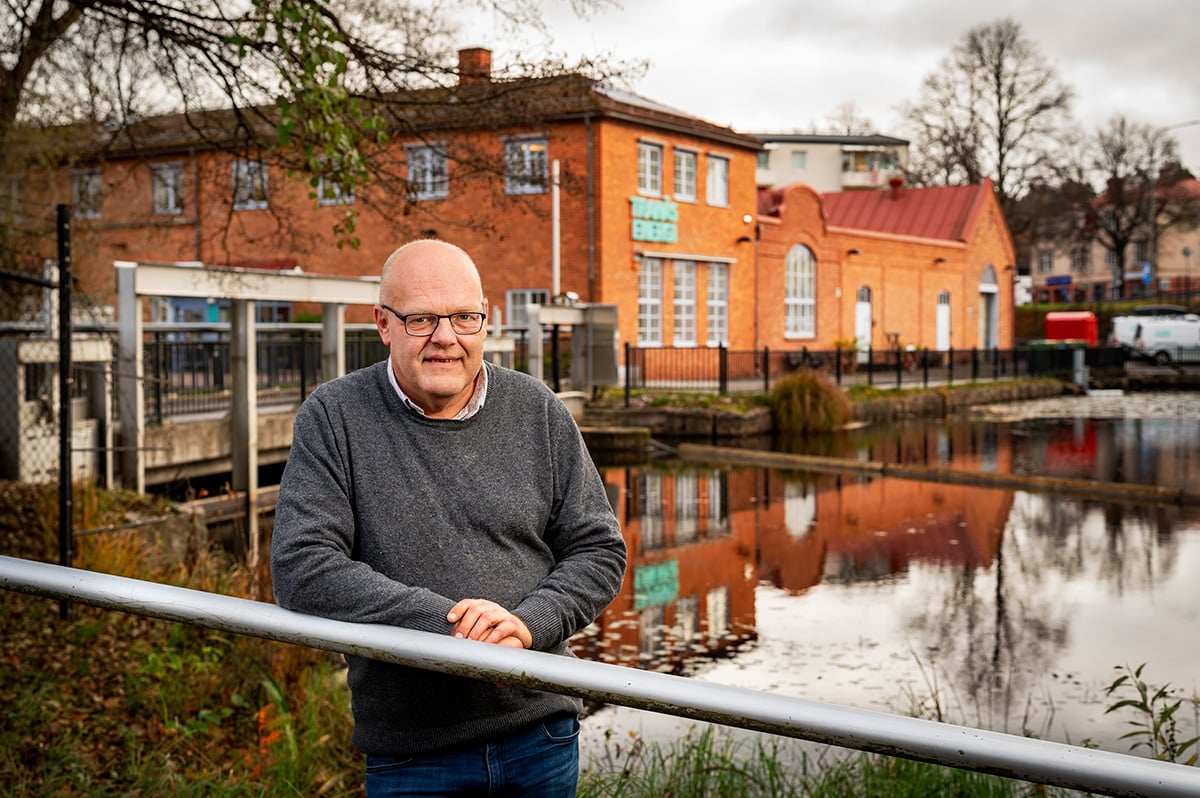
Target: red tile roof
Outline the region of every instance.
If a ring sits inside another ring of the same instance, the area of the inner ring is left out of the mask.
[[[993,190],[992,181],[986,180],[978,185],[914,188],[901,185],[898,189],[891,187],[879,190],[837,192],[822,195],[829,226],[939,240],[964,241],[972,220],[980,205]]]

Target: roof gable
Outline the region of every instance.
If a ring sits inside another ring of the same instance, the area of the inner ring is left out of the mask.
[[[991,180],[976,185],[915,188],[893,186],[882,190],[827,193],[823,197],[829,225],[836,227],[938,240],[965,241],[978,209],[993,190]]]

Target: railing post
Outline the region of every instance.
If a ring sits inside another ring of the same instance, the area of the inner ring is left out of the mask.
[[[972,347],[971,352],[971,378],[972,382],[978,381],[979,371],[978,347]]]
[[[168,372],[164,367],[163,359],[165,355],[162,333],[154,332],[154,352],[151,360],[153,367],[155,421],[161,425],[163,419],[163,403],[164,381]]]
[[[624,384],[624,407],[629,409],[633,365],[631,359],[631,345],[627,340],[624,344],[624,361],[625,365]]]
[[[922,355],[922,383],[923,387],[927,388],[929,384],[929,349],[927,346],[923,348]]]
[[[835,365],[835,377],[836,383],[840,386],[842,383],[842,348],[835,346],[833,354]]]
[[[770,389],[770,352],[769,347],[764,347],[762,356],[763,368],[762,367],[764,381],[763,388],[765,393],[769,393]]]
[[[299,338],[299,370],[300,392],[300,401],[303,401],[307,396],[307,363],[306,330],[301,330]]]
[[[954,356],[954,350],[952,346],[950,346],[947,351],[947,385],[953,385]]]
[[[901,388],[903,384],[903,367],[904,351],[898,345],[895,351],[896,367],[896,387]]]
[[[873,346],[869,344],[867,351],[868,356],[867,365],[868,386],[873,386]]]
[[[718,393],[724,396],[728,391],[728,349],[722,344],[718,350],[719,371],[718,380]]]

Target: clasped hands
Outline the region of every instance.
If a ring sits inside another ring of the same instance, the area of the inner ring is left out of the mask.
[[[532,645],[532,637],[530,631],[522,620],[503,607],[491,601],[483,599],[463,599],[456,604],[447,615],[448,622],[454,624],[453,635],[457,637],[519,648],[529,649]]]

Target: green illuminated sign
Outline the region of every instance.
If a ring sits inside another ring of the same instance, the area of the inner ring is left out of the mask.
[[[668,606],[677,599],[679,592],[679,572],[677,560],[642,565],[636,568],[634,574],[634,588],[635,596],[634,607],[638,610],[653,606]]]
[[[672,201],[651,199],[643,197],[631,197],[632,231],[632,240],[639,241],[665,243],[675,243],[677,239],[678,206]]]

